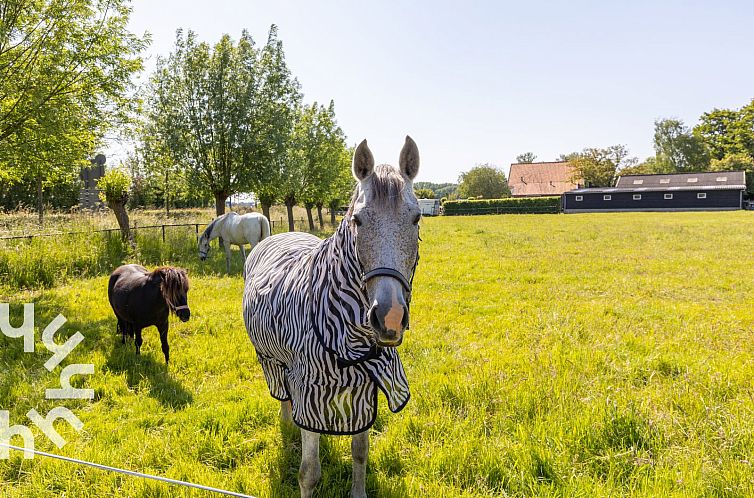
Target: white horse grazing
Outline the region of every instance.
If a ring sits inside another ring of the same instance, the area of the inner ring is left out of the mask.
[[[231,244],[239,246],[245,262],[246,256],[244,244],[250,244],[252,249],[262,239],[270,236],[270,224],[266,217],[259,213],[248,213],[241,216],[235,212],[230,212],[214,219],[207,227],[199,239],[199,256],[202,261],[206,260],[210,247],[209,242],[218,237],[223,237],[226,259],[226,270],[230,273]]]

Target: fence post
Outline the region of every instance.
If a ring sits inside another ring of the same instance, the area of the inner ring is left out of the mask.
[[[162,228],[162,238],[164,244],[166,238],[165,235],[165,226],[163,223]]]

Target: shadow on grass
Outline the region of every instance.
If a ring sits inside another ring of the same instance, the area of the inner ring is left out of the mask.
[[[120,336],[113,334],[111,338],[112,345],[103,368],[108,371],[124,375],[129,389],[140,391],[145,389],[144,384],[148,384],[148,395],[163,405],[178,410],[185,408],[193,402],[193,395],[171,376],[168,368],[160,351],[159,359],[155,359],[154,355],[150,353],[137,355],[134,347],[133,339],[127,339],[126,344],[122,344]],[[153,332],[156,337],[157,332],[154,326],[144,330]],[[113,331],[115,321],[113,318]]]

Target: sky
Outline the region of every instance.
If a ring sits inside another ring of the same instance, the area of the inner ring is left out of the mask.
[[[422,164],[417,181],[456,182],[460,173],[485,162],[506,170],[518,154],[533,151],[539,161],[553,161],[562,153],[623,143],[640,160],[653,154],[652,139],[655,119],[677,117],[693,127],[702,113],[717,108],[739,108],[754,99],[754,2],[717,0],[507,1],[474,2],[418,1],[408,2],[211,0],[134,0],[129,29],[138,34],[149,32],[153,42],[146,52],[148,70],[153,69],[155,56],[170,54],[178,27],[195,31],[201,40],[214,43],[226,32],[236,39],[245,28],[261,46],[272,23],[277,24],[290,69],[300,82],[306,103],[335,101],[336,115],[351,145],[366,138],[377,162],[395,164],[406,134],[418,142]]]

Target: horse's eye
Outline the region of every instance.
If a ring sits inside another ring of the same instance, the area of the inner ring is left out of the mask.
[[[361,220],[357,215],[353,215],[351,219],[353,223],[357,226],[361,226],[362,225],[362,221]]]

